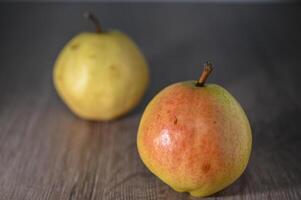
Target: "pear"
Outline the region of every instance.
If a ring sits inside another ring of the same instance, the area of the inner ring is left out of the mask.
[[[109,31],[103,31],[96,17],[89,12],[84,15],[95,24],[96,29],[95,33],[85,32],[79,34],[69,41],[60,53],[55,63],[53,77],[55,87],[59,95],[67,105],[74,113],[82,118],[90,120],[111,120],[125,114],[135,107],[141,99],[147,87],[149,80],[149,75],[148,66],[142,53],[133,41],[125,34],[115,30]]]
[[[220,86],[215,84],[205,84],[206,80],[212,70],[212,64],[207,62],[199,81],[186,81],[173,84],[164,89],[153,98],[146,108],[141,119],[138,131],[137,142],[138,151],[141,158],[150,171],[175,190],[179,192],[189,192],[192,196],[199,197],[207,196],[215,193],[223,189],[232,183],[241,176],[247,165],[251,151],[252,138],[250,125],[247,116],[238,102],[230,93]]]

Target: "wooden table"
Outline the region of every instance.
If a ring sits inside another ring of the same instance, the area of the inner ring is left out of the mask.
[[[227,88],[241,103],[248,115],[252,126],[254,143],[250,162],[243,176],[231,186],[208,199],[301,199],[301,99],[300,95],[301,41],[301,5],[287,4],[191,4],[144,3],[54,4],[43,3],[39,4],[1,3],[0,8],[0,136],[0,199],[19,199],[34,200],[39,199],[68,200],[79,199],[192,199],[189,195],[175,192],[149,172],[138,157],[136,146],[137,126],[145,105],[156,93],[169,84],[178,81],[198,78],[204,61],[211,60],[215,65],[215,71],[209,80]],[[118,28],[131,35],[144,52],[149,62],[152,75],[150,87],[142,103],[126,117],[112,122],[93,122],[80,119],[74,116],[61,101],[54,90],[52,82],[52,72],[53,64],[59,51],[70,38],[82,30],[92,30],[91,24],[82,19],[81,14],[86,10],[91,10],[99,16],[104,27]]]

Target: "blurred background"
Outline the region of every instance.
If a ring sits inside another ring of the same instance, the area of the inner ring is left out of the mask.
[[[143,52],[149,63],[151,72],[151,83],[143,103],[139,108],[139,112],[153,95],[166,86],[174,82],[198,78],[205,61],[211,60],[217,69],[209,80],[220,84],[231,90],[250,111],[257,96],[251,92],[270,94],[264,87],[272,87],[276,84],[285,82],[288,86],[280,92],[287,91],[286,95],[297,101],[297,95],[292,90],[292,85],[296,84],[297,78],[290,75],[296,73],[300,64],[300,6],[294,4],[276,3],[272,4],[240,3],[201,4],[195,3],[56,3],[1,3],[0,21],[1,29],[0,35],[1,45],[0,53],[1,61],[0,88],[10,86],[9,94],[15,91],[29,93],[42,89],[46,93],[53,92],[51,76],[54,62],[60,51],[69,40],[80,32],[94,31],[93,25],[82,17],[83,12],[89,10],[98,16],[104,29],[118,29],[129,35],[136,42]],[[249,84],[250,89],[246,90],[243,84]],[[265,76],[267,73],[270,80],[257,76]]]
[[[300,126],[301,24],[301,7],[298,2],[286,1],[219,1],[212,3],[186,2],[108,2],[40,3],[0,2],[0,156],[0,198],[5,199],[18,199],[22,197],[29,199],[67,199],[68,195],[75,199],[89,199],[86,190],[102,191],[103,199],[185,199],[189,197],[175,193],[149,173],[138,158],[135,143],[136,131],[141,114],[152,97],[169,84],[185,80],[198,79],[205,61],[211,60],[215,68],[208,82],[220,84],[232,93],[242,105],[249,117],[253,131],[254,147],[250,164],[244,177],[230,189],[221,193],[220,198],[231,198],[236,195],[248,196],[252,199],[300,199],[301,173],[300,155],[301,145]],[[94,31],[92,24],[81,16],[88,10],[98,16],[104,29],[117,29],[129,35],[141,49],[149,63],[151,75],[151,83],[143,100],[131,114],[114,122],[103,123],[84,121],[74,116],[58,97],[53,87],[52,78],[53,65],[60,51],[67,42],[79,32]],[[128,166],[127,173],[114,170],[119,166]],[[95,182],[98,173],[105,177],[102,181]],[[118,148],[121,143],[127,144],[129,149]],[[100,193],[96,192],[92,198],[96,199]],[[102,134],[111,131],[111,136]],[[149,194],[145,190],[154,192]]]

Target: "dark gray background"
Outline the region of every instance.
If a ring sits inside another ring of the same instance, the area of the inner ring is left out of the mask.
[[[215,67],[214,72],[208,81],[222,85],[227,89],[239,100],[249,117],[253,131],[254,146],[250,164],[243,176],[232,186],[217,195],[217,199],[301,199],[301,145],[300,88],[301,46],[301,6],[296,4],[207,4],[185,3],[54,3],[0,3],[0,174],[0,199],[153,199],[187,199],[189,195],[176,193],[152,175],[143,165],[138,157],[135,144],[136,131],[142,111],[147,103],[156,93],[169,84],[184,80],[197,79],[206,60],[211,60]],[[52,71],[54,62],[61,48],[75,35],[83,31],[93,31],[93,26],[81,17],[82,13],[87,10],[94,12],[99,17],[104,29],[119,29],[131,36],[141,48],[149,63],[151,74],[151,84],[141,104],[129,115],[114,122],[105,123],[84,121],[74,116],[64,105],[55,93],[52,83]]]

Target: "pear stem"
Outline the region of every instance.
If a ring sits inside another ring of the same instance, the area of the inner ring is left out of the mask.
[[[101,33],[102,31],[102,29],[99,21],[95,15],[90,12],[88,12],[88,11],[84,13],[83,16],[85,19],[91,20],[95,27],[96,34],[97,33]]]
[[[196,84],[197,87],[203,87],[206,81],[210,74],[213,70],[212,63],[211,64],[208,60],[204,65],[204,68],[202,73],[199,79]]]

